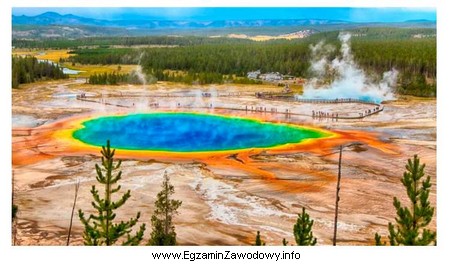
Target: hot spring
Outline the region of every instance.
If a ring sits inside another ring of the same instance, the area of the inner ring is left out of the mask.
[[[296,125],[266,122],[254,119],[217,115],[193,113],[152,113],[148,114],[134,114],[115,116],[105,116],[87,120],[81,123],[82,128],[74,130],[72,137],[88,145],[99,146],[105,145],[109,139],[113,148],[128,150],[141,150],[175,152],[207,152],[237,150],[256,148],[271,148],[289,144],[297,144],[310,139],[316,139],[331,136],[328,132]]]

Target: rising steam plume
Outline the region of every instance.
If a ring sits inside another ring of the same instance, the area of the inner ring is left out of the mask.
[[[304,88],[304,92],[301,98],[309,98],[330,99],[351,98],[380,103],[385,100],[392,100],[394,96],[392,91],[396,84],[398,72],[394,69],[384,72],[380,81],[372,81],[367,75],[354,61],[351,51],[350,42],[351,34],[347,33],[340,33],[338,37],[341,42],[341,58],[336,58],[332,60],[328,60],[328,55],[332,53],[336,48],[331,45],[321,42],[311,47],[313,58],[310,69],[315,77],[309,79]],[[324,84],[319,81],[324,80],[331,75],[331,82]]]

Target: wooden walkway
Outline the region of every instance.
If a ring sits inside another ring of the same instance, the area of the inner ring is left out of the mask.
[[[274,114],[285,115],[288,119],[292,116],[306,116],[321,120],[356,119],[361,119],[378,113],[384,111],[384,106],[380,104],[372,103],[356,99],[341,99],[335,100],[313,99],[296,100],[300,102],[318,104],[343,103],[359,103],[373,105],[373,109],[366,110],[365,112],[359,113],[355,116],[342,116],[331,113],[322,115],[314,114],[318,112],[313,112],[312,114],[300,113],[295,113],[288,109],[282,111],[275,108],[272,111],[266,107],[255,106],[253,109],[246,106],[242,107],[217,107],[203,106],[199,107],[185,106],[179,106],[175,109],[204,109],[202,110],[211,109],[237,111],[243,111],[253,113]],[[137,97],[135,96],[129,96],[125,97],[123,96],[93,97],[87,97],[77,96],[76,99],[81,101],[94,103],[123,108],[135,108],[135,105],[125,105],[110,103],[104,99],[114,97],[120,97],[124,98]],[[150,104],[148,109],[169,109],[165,107],[160,107],[154,104]],[[168,96],[177,98],[178,96]],[[92,98],[100,98],[97,100]]]
[[[196,97],[205,98],[228,97],[235,97],[247,95],[251,95],[251,93],[236,92],[234,93],[219,93],[215,95],[213,95],[210,93],[194,94],[190,93],[184,94],[171,94],[167,93],[159,94],[148,95],[136,94],[129,94],[125,95],[119,94],[110,94],[103,97],[100,95],[85,97],[81,97],[79,94],[77,97],[78,99],[97,98],[198,98]]]

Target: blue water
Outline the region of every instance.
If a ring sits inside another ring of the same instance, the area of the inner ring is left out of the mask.
[[[64,67],[60,67],[62,70],[64,74],[70,74],[74,75],[78,74],[84,71],[80,71],[71,69]],[[58,65],[58,66],[60,65],[52,61],[48,60],[42,60],[38,59],[39,62],[44,62],[54,65]]]
[[[112,147],[120,149],[137,150],[148,150],[178,152],[190,152],[232,150],[254,148],[267,148],[290,143],[297,143],[310,138],[318,138],[326,136],[325,133],[316,130],[282,124],[264,123],[254,120],[214,115],[187,113],[155,113],[153,114],[136,114],[124,116],[107,116],[86,121],[82,123],[85,127],[75,131],[73,137],[89,145],[101,146],[106,144],[106,140],[110,140]]]
[[[70,74],[75,75],[80,73],[81,72],[83,71],[80,71],[67,68],[63,67],[65,68],[62,68],[63,73],[66,74]]]

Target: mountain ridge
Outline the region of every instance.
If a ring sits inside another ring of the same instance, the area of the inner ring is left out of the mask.
[[[274,36],[289,34],[303,30],[309,30],[313,32],[319,32],[337,30],[351,30],[356,28],[371,27],[416,28],[436,28],[436,23],[425,20],[389,23],[385,22],[359,23],[339,20],[317,19],[283,19],[213,20],[200,21],[190,20],[149,20],[145,19],[129,20],[105,20],[81,17],[71,14],[62,15],[56,12],[47,12],[34,16],[19,15],[21,16],[12,15],[13,39],[61,38],[78,38],[98,36],[135,36],[158,35],[181,35],[214,36],[227,36],[231,34],[245,34],[251,36],[263,35]]]
[[[98,26],[121,27],[152,28],[161,28],[165,27],[172,28],[211,28],[234,27],[251,27],[274,26],[298,26],[321,25],[327,25],[354,24],[354,22],[340,20],[318,19],[253,19],[249,20],[245,19],[211,20],[198,21],[194,20],[160,20],[154,19],[124,20],[108,20],[89,18],[68,14],[62,15],[56,12],[46,12],[39,15],[31,16],[22,15],[20,16],[12,15],[12,21],[13,25],[77,25]]]

